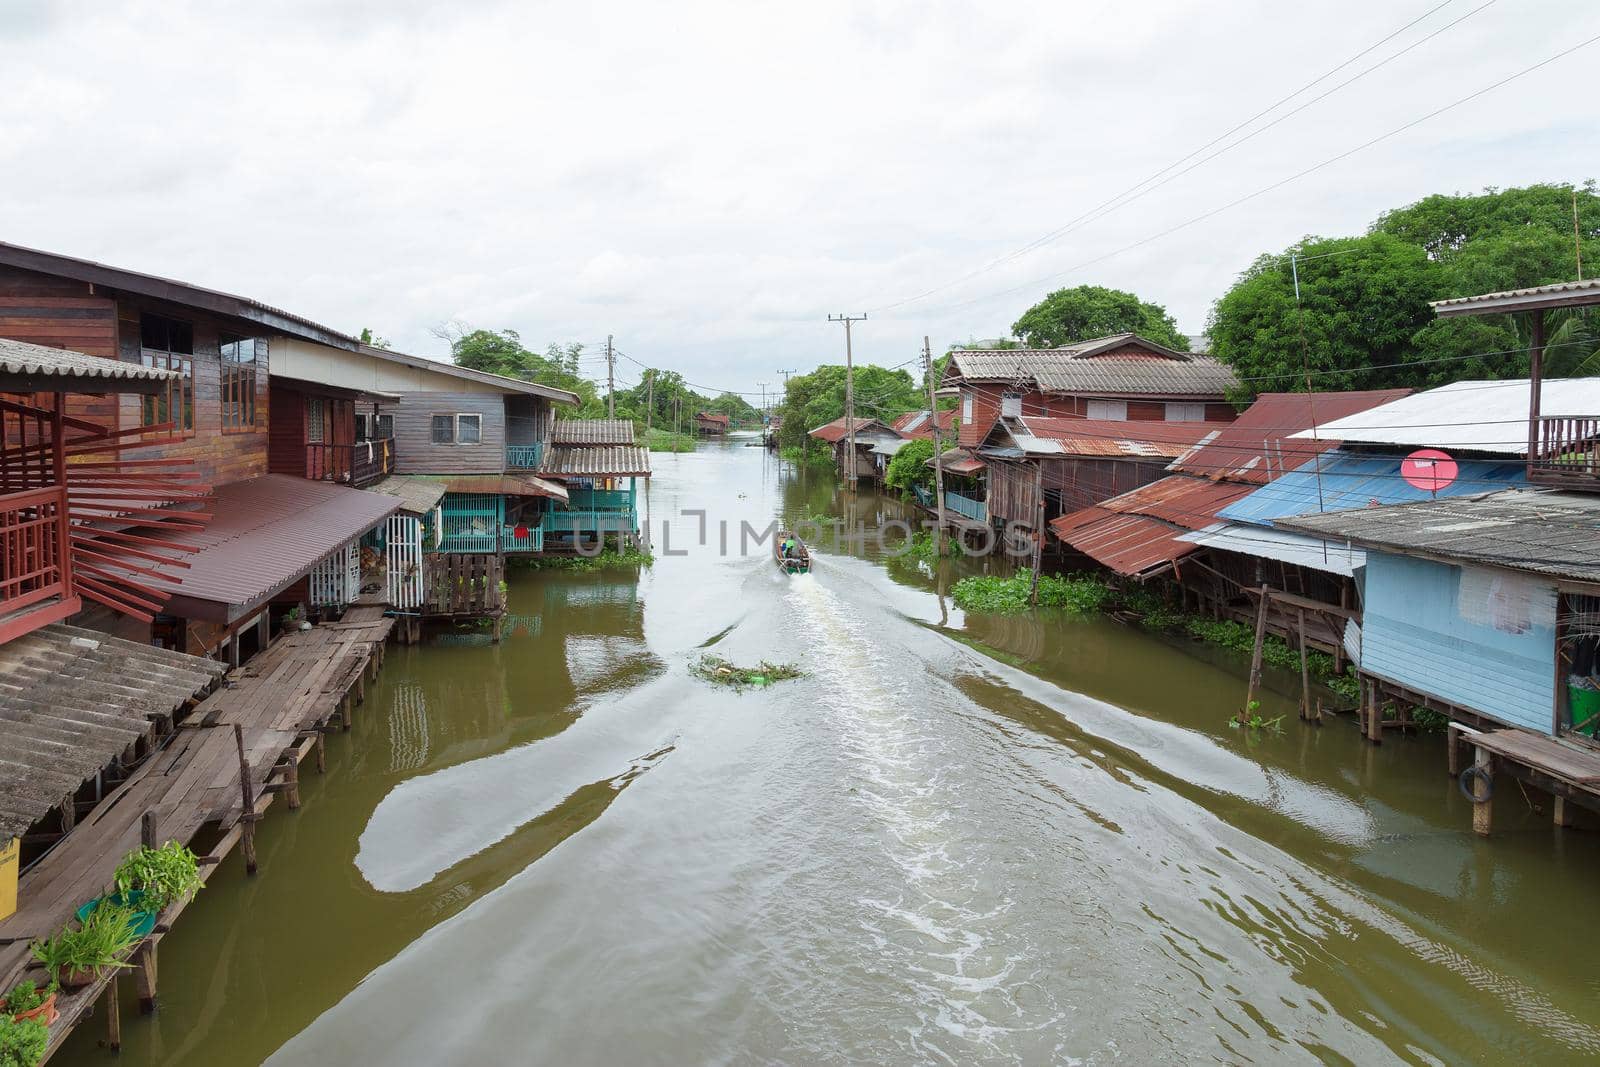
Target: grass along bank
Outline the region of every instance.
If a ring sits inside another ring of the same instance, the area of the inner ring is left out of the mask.
[[[656,452],[692,452],[695,448],[695,439],[692,435],[665,430],[652,426],[648,432],[646,440],[649,451]]]
[[[579,554],[567,555],[508,556],[508,564],[524,569],[560,571],[584,573],[625,566],[651,566],[654,561],[653,553],[647,549],[629,547],[621,550],[608,547],[593,556]]]

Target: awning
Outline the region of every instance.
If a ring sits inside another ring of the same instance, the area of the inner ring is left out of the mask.
[[[937,458],[938,463],[946,473],[964,476],[973,476],[986,470],[986,463],[965,448],[954,448],[947,451]],[[931,468],[936,463],[936,457],[930,457],[926,464]]]
[[[648,449],[635,445],[552,445],[548,449],[539,473],[544,476],[593,478],[598,477],[639,476],[648,477],[650,473]]]
[[[506,474],[502,475],[460,475],[440,476],[428,479],[443,487],[444,491],[455,493],[481,493],[514,496],[547,497],[565,502],[569,499],[567,488],[559,483],[528,474]]]
[[[216,487],[214,517],[205,530],[164,534],[168,540],[196,546],[198,550],[184,556],[191,566],[162,579],[142,577],[153,586],[172,592],[166,611],[180,617],[230,623],[250,614],[260,605],[306,575],[312,568],[401,508],[400,500],[393,496],[278,474],[271,474]]]
[[[218,682],[227,669],[221,663],[62,624],[49,625],[0,646],[0,674],[7,682],[0,696],[0,715],[6,722],[5,775],[0,784],[0,841],[16,838],[137,741],[149,735],[151,715],[168,715]]]
[[[402,512],[414,515],[424,515],[433,510],[448,490],[442,480],[412,475],[393,475],[367,487],[367,491],[380,493],[398,498],[401,502],[400,508]]]
[[[1366,563],[1365,551],[1336,541],[1326,541],[1272,528],[1220,523],[1201,530],[1185,534],[1179,539],[1199,547],[1210,548],[1270,559],[1349,577]]]

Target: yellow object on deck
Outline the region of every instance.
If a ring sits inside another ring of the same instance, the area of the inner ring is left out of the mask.
[[[12,838],[0,844],[0,920],[14,914],[17,906],[20,842],[18,838]]]

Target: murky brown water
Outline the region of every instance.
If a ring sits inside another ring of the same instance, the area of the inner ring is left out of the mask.
[[[783,579],[762,552],[739,558],[737,524],[839,512],[831,479],[782,474],[764,452],[732,442],[654,458],[653,518],[704,506],[714,524],[703,548],[689,519],[673,529],[674,555],[641,572],[516,575],[510,593],[517,624],[498,648],[476,634],[446,635],[416,649],[395,647],[351,734],[332,738],[327,776],[307,775],[301,812],[273,811],[260,828],[261,876],[249,880],[231,859],[162,947],[160,1015],[125,1018],[123,1064],[383,1063],[1326,1062],[1571,1062],[1600,1056],[1600,937],[1593,919],[1600,851],[1595,835],[1555,833],[1513,793],[1497,806],[1495,839],[1474,839],[1436,738],[1364,746],[1348,720],[1301,728],[1289,700],[1268,694],[1265,711],[1289,713],[1284,734],[1251,739],[1225,726],[1243,694],[1239,663],[1096,620],[964,619],[913,564],[824,551],[811,578]],[[709,642],[732,660],[798,659],[811,676],[763,692],[714,692],[685,671]],[[59,1062],[110,1063],[89,1026]],[[715,521],[729,519],[732,556],[720,555]],[[897,512],[897,504],[864,498],[860,513]]]

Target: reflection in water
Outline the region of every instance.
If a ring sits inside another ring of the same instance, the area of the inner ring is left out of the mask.
[[[304,779],[305,809],[261,824],[262,878],[224,868],[163,946],[163,1014],[124,1025],[126,1063],[372,1062],[1485,1062],[1569,1062],[1598,1055],[1596,933],[1583,921],[1600,867],[1600,849],[1506,805],[1495,841],[1476,841],[1433,738],[1366,746],[1347,721],[1301,727],[1292,715],[1293,678],[1263,696],[1266,713],[1291,712],[1283,735],[1245,738],[1225,725],[1243,693],[1238,664],[1202,647],[1167,644],[1103,619],[965,617],[937,593],[990,560],[932,567],[866,545],[819,551],[812,577],[783,578],[764,553],[721,555],[714,535],[644,570],[584,575],[513,572],[510,605],[525,620],[498,646],[395,648],[350,739],[330,738],[330,775]],[[905,513],[895,500],[841,497],[829,476],[780,471],[766,454],[731,442],[657,460],[649,501],[656,519],[707,506],[711,523],[834,514],[873,522]],[[733,661],[798,660],[807,678],[737,695],[700,685],[685,669],[709,642]],[[96,1062],[91,1038],[79,1038],[62,1062]]]

